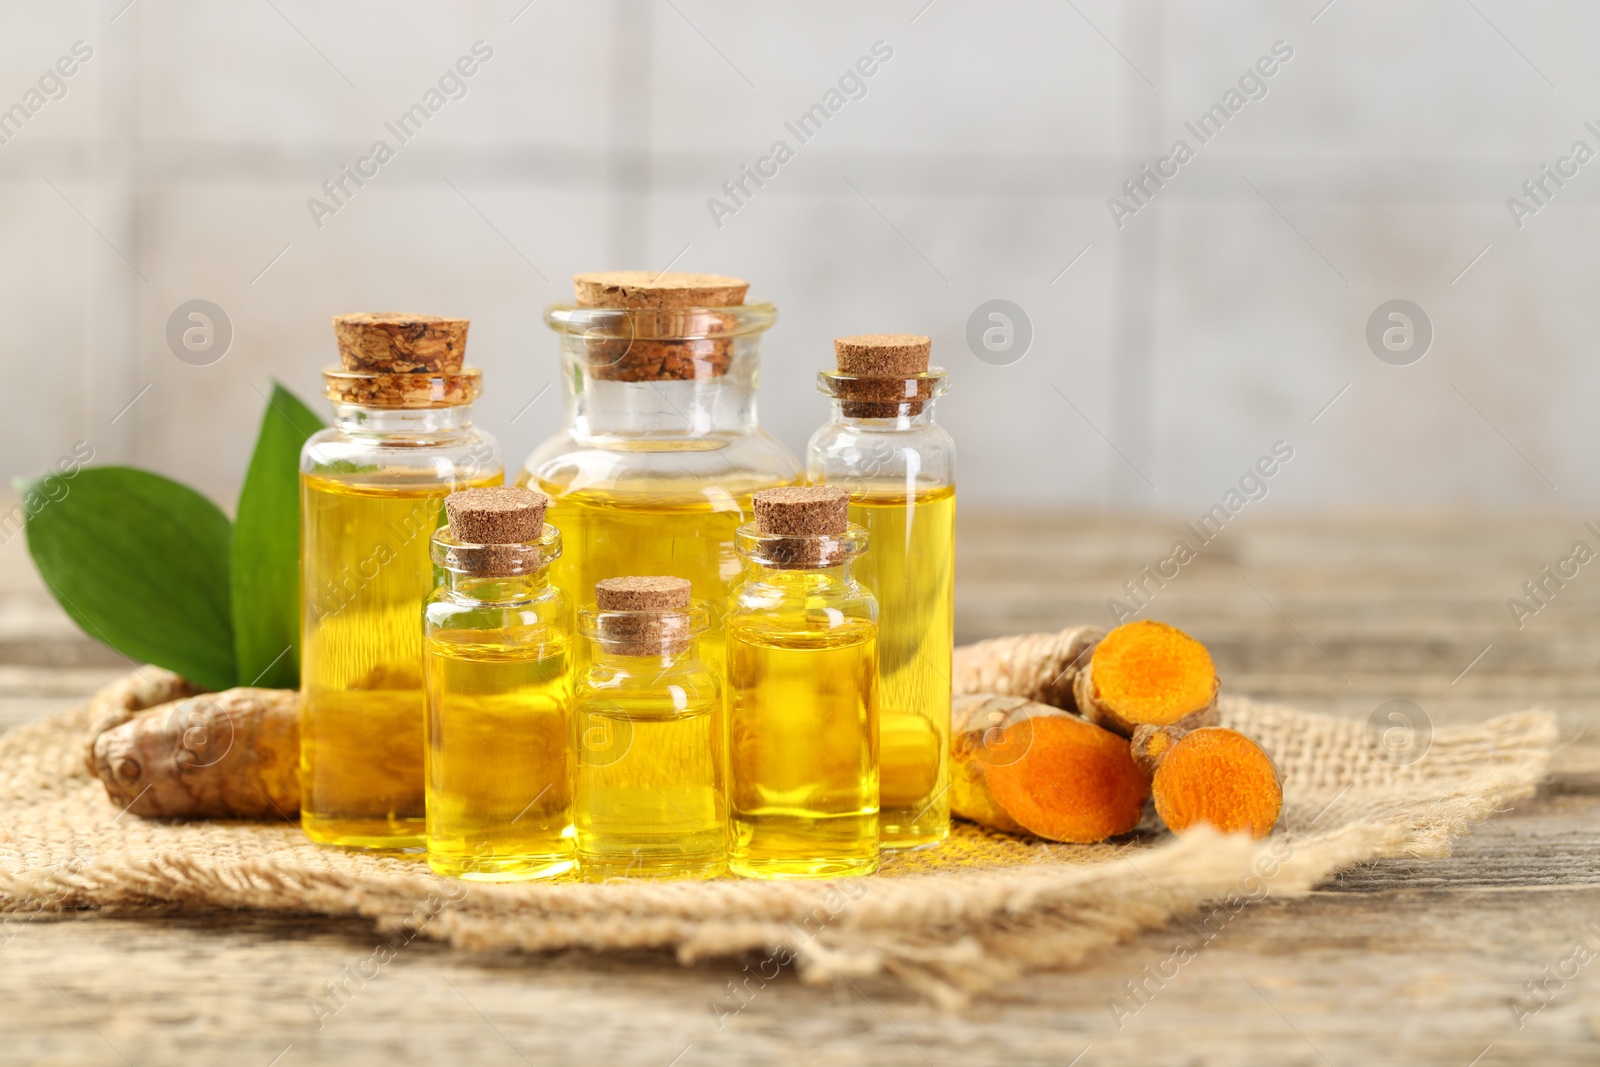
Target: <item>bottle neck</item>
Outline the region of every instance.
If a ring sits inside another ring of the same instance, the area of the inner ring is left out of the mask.
[[[353,404],[337,403],[333,405],[336,427],[350,435],[381,435],[386,437],[415,438],[418,443],[429,443],[443,439],[464,436],[472,425],[472,406],[468,404],[429,408],[384,408]]]
[[[615,439],[647,443],[652,441],[685,442],[701,439],[711,442],[752,434],[758,429],[755,382],[751,379],[738,379],[725,375],[697,380],[619,381],[566,375],[566,426],[579,439]]]
[[[719,448],[726,439],[750,435],[758,430],[756,404],[761,336],[777,318],[771,304],[752,302],[732,307],[673,309],[606,309],[558,305],[548,310],[545,321],[559,334],[567,430],[573,437],[601,444],[648,449]]]
[[[541,568],[534,573],[509,577],[493,576],[489,577],[445,569],[445,586],[454,595],[462,599],[494,604],[511,603],[536,599],[550,588],[547,568]]]
[[[882,417],[865,417],[855,412],[864,406],[861,402],[834,398],[830,400],[831,420],[834,424],[846,426],[868,432],[887,432],[906,431],[934,425],[934,401],[930,399],[909,403],[900,403],[898,413]]]
[[[813,568],[797,568],[781,567],[747,558],[744,560],[746,580],[773,587],[787,596],[814,596],[845,586],[853,581],[854,556],[832,566]]]
[[[657,673],[693,662],[697,657],[697,646],[693,638],[685,642],[664,641],[656,652],[646,654],[618,651],[619,644],[610,640],[592,639],[593,650],[592,663],[601,669],[632,673]]]

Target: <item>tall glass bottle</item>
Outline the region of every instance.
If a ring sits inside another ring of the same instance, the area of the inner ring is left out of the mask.
[[[579,861],[584,877],[709,878],[725,870],[727,811],[719,681],[698,656],[697,637],[706,628],[706,606],[691,600],[689,581],[671,576],[630,576],[604,580],[595,586],[595,604],[579,613],[580,632],[593,643],[589,665],[576,687],[575,710],[578,758],[575,816]]]
[[[572,642],[570,604],[548,580],[549,567],[561,554],[561,533],[543,521],[547,501],[539,493],[503,486],[457,492],[445,500],[450,524],[432,535],[432,559],[441,569],[441,582],[423,612],[425,681],[427,689],[426,810],[428,862],[437,873],[479,880],[513,880],[555,876],[574,866],[572,810],[573,782],[570,654]]]
[[[777,317],[770,303],[744,303],[747,282],[711,275],[611,272],[576,276],[577,303],[549,308],[545,320],[559,336],[567,425],[530,455],[517,481],[552,497],[551,521],[563,530],[567,544],[554,581],[568,590],[591,590],[598,581],[618,575],[678,575],[690,581],[694,598],[705,601],[711,616],[700,652],[715,673],[724,664],[723,605],[741,570],[734,548],[735,530],[750,517],[753,492],[799,481],[799,465],[782,445],[758,428],[756,402],[760,338]]]
[[[834,487],[787,487],[761,492],[754,499],[756,521],[739,529],[738,548],[747,565],[745,581],[736,590],[728,615],[730,870],[743,876],[769,878],[827,877],[871,873],[878,865],[879,772],[876,685],[877,608],[872,596],[855,581],[850,568],[867,546],[866,531],[847,521],[848,494]]]
[[[807,453],[808,481],[842,487],[850,493],[849,519],[867,530],[872,547],[856,568],[859,581],[876,595],[880,607],[879,680],[880,835],[885,848],[907,848],[937,843],[947,836],[950,822],[949,737],[953,636],[954,443],[947,432],[934,422],[934,401],[946,392],[945,372],[929,366],[930,340],[923,335],[877,335],[839,338],[835,343],[838,371],[820,374],[820,390],[832,400],[832,419],[812,436]]]
[[[480,390],[480,372],[462,365],[468,321],[391,313],[346,315],[333,320],[342,362],[324,374],[337,425],[311,436],[301,453],[302,698],[300,764],[303,830],[321,844],[380,849],[422,848],[424,841],[424,704],[419,611],[434,587],[429,540],[442,521],[442,501],[455,489],[499,484],[504,478],[496,441],[472,425],[470,404]]]

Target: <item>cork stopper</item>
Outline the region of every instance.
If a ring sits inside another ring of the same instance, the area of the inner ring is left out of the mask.
[[[508,577],[535,573],[560,555],[560,535],[552,530],[547,537],[543,519],[550,500],[542,494],[514,486],[479,487],[455,492],[444,498],[448,525],[435,536],[431,552],[434,562],[455,572],[478,577]]]
[[[515,486],[499,486],[468,489],[450,494],[444,501],[451,534],[459,541],[470,544],[521,544],[539,539],[543,528],[544,516],[549,500],[543,494]]]
[[[610,653],[635,656],[675,655],[687,649],[693,637],[693,620],[690,610],[691,584],[687,579],[671,576],[629,576],[602,580],[595,585],[596,606],[600,614],[596,621],[595,635]]]
[[[463,365],[469,320],[395,312],[376,312],[334,316],[333,325],[343,370],[375,374],[436,373],[457,373]]]
[[[691,583],[686,579],[668,576],[643,576],[639,577],[619,577],[602,580],[595,587],[597,607],[606,611],[666,611],[688,608],[691,595]]]
[[[574,277],[577,301],[582,307],[632,309],[676,309],[729,307],[743,304],[749,283],[739,278],[708,274],[674,273],[656,273],[648,271],[610,271],[579,274]]]
[[[718,377],[726,373],[732,357],[733,339],[725,335],[737,326],[735,317],[711,309],[742,305],[749,285],[744,280],[720,275],[631,271],[579,274],[573,278],[579,307],[628,311],[617,327],[584,338],[584,359],[592,376],[598,379],[636,382],[694,380]]]
[[[791,486],[760,491],[754,495],[754,513],[758,533],[799,537],[842,534],[847,530],[849,496],[845,489],[835,486]]]
[[[881,378],[904,378],[928,371],[932,340],[928,336],[908,334],[863,334],[834,339],[837,369],[844,374],[856,377]]]
[[[480,394],[481,372],[463,365],[469,320],[394,312],[339,315],[332,318],[341,364],[324,372],[326,396],[337,404],[351,404],[388,409],[423,409],[467,405]]]
[[[832,393],[842,401],[844,416],[855,418],[893,418],[901,414],[916,415],[923,411],[926,399],[933,395],[933,383],[916,377],[928,373],[932,339],[924,335],[902,334],[864,334],[838,338],[834,342],[838,373],[844,377],[833,384]]]

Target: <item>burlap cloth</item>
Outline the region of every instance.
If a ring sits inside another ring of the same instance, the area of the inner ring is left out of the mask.
[[[1285,807],[1279,829],[1263,843],[1197,832],[1180,840],[1154,830],[1097,846],[1067,846],[991,833],[962,822],[940,848],[891,856],[877,877],[805,882],[756,881],[468,884],[435,877],[416,858],[357,854],[313,847],[292,823],[147,821],[118,811],[82,764],[87,708],[24,726],[0,737],[0,913],[7,924],[73,908],[113,913],[245,909],[369,917],[385,935],[432,937],[469,950],[673,950],[683,962],[715,956],[761,956],[766,972],[791,960],[811,982],[889,972],[942,1001],[952,1001],[1032,969],[1070,966],[1092,951],[1180,918],[1202,923],[1239,912],[1252,900],[1301,896],[1339,870],[1382,857],[1446,855],[1452,836],[1534,789],[1545,773],[1557,730],[1549,713],[1527,712],[1435,731],[1424,758],[1403,767],[1386,762],[1362,724],[1232,697],[1222,702],[1223,721],[1260,741],[1285,773]]]

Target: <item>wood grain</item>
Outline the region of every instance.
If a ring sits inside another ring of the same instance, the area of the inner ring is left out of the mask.
[[[958,1013],[943,1013],[886,981],[811,988],[784,974],[718,1027],[711,1003],[730,1004],[726,983],[744,976],[733,963],[682,968],[668,957],[475,957],[414,941],[318,1028],[308,1001],[370,954],[378,938],[363,922],[226,913],[143,918],[81,916],[0,926],[0,1061],[35,1063],[397,1064],[452,1063],[752,1064],[1235,1064],[1592,1064],[1600,1060],[1600,690],[1600,575],[1584,570],[1518,631],[1504,602],[1583,534],[1581,519],[1458,516],[1257,516],[1231,526],[1155,594],[1148,611],[1207,640],[1230,690],[1361,718],[1392,697],[1414,700],[1437,725],[1540,704],[1560,713],[1565,745],[1542,795],[1477,828],[1448,859],[1381,863],[1345,874],[1307,900],[1251,906],[1139,1006],[1125,991],[1196,933],[1183,925],[1137,939],[1073,972],[1044,974]],[[961,640],[1110,619],[1105,601],[1168,552],[1182,522],[1144,518],[974,515],[961,520],[957,620]],[[70,706],[121,670],[122,659],[79,636],[36,584],[19,540],[0,547],[0,729]],[[1523,984],[1545,980],[1581,941],[1597,954],[1540,1009]]]

